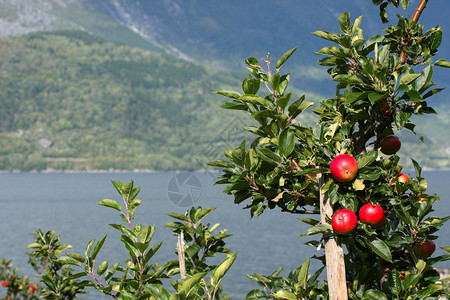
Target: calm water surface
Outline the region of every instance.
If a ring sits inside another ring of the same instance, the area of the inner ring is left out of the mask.
[[[136,222],[146,224],[156,224],[157,230],[152,242],[154,246],[164,239],[164,244],[152,260],[160,263],[178,258],[175,253],[176,239],[164,225],[172,219],[165,214],[172,212],[183,213],[187,209],[176,205],[168,198],[169,183],[177,173],[132,173],[62,174],[0,174],[0,202],[2,213],[0,224],[3,233],[0,237],[0,258],[13,259],[13,263],[25,274],[34,275],[33,271],[27,263],[26,246],[33,241],[30,234],[37,228],[44,230],[55,229],[62,242],[73,245],[72,252],[83,252],[86,244],[93,238],[99,239],[109,234],[97,261],[109,260],[110,264],[122,260],[128,254],[119,240],[119,234],[107,224],[121,222],[117,211],[99,206],[95,203],[105,198],[120,200],[110,180],[120,180],[127,183],[132,178],[136,185],[143,187],[140,196],[143,205],[137,209]],[[242,206],[234,205],[232,197],[220,193],[224,186],[214,186],[212,175],[203,173],[195,173],[194,177],[200,180],[201,188],[196,192],[200,199],[194,204],[204,207],[218,207],[204,221],[211,223],[220,223],[222,229],[226,228],[233,236],[227,239],[227,247],[233,251],[239,251],[238,257],[224,281],[225,290],[236,299],[243,299],[246,293],[258,286],[250,281],[244,274],[258,273],[269,274],[279,267],[285,267],[283,275],[287,275],[289,270],[300,265],[310,256],[323,253],[303,244],[311,238],[296,238],[308,227],[296,219],[297,215],[291,215],[274,210],[257,218],[250,219],[248,210],[243,210]],[[433,214],[441,217],[449,214],[450,204],[450,171],[423,172],[428,181],[429,193],[438,193],[443,201],[433,205],[436,210]],[[438,246],[450,245],[449,224],[446,224],[437,241]],[[80,299],[102,299],[96,291],[89,295],[82,295]],[[179,194],[189,193],[181,186]],[[450,263],[446,262],[439,266],[449,268]],[[312,268],[316,268],[320,265],[313,261]],[[442,250],[438,249],[436,254],[443,254]]]

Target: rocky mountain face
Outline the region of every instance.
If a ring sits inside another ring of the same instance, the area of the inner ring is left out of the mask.
[[[297,63],[303,65],[315,65],[317,58],[313,53],[326,44],[310,33],[319,29],[331,31],[338,30],[337,16],[345,10],[350,11],[353,18],[363,15],[363,27],[367,37],[380,32],[381,28],[378,16],[378,8],[365,0],[349,0],[344,3],[331,0],[313,1],[283,0],[278,1],[264,0],[250,0],[246,1],[234,0],[220,1],[214,0],[34,0],[0,0],[0,36],[22,35],[30,32],[66,29],[79,29],[101,36],[146,48],[159,49],[187,60],[194,60],[221,66],[238,66],[242,60],[249,56],[262,57],[269,51],[278,54],[296,46],[300,47],[302,54]],[[430,2],[420,21],[428,27],[435,26],[437,21],[444,29],[450,27],[450,21],[447,17],[449,6],[448,0],[435,0]],[[450,51],[448,33],[444,33],[442,50],[443,57],[449,57]],[[419,0],[411,0],[411,6],[416,6]],[[391,20],[395,21],[396,16],[391,16]],[[398,13],[405,14],[400,9]]]

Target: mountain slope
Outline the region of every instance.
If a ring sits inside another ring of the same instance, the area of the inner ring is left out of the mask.
[[[363,14],[363,26],[366,37],[381,33],[382,27],[378,15],[378,7],[365,0],[350,0],[343,2],[330,0],[314,1],[283,0],[278,1],[264,0],[250,0],[246,1],[172,0],[155,1],[139,0],[4,0],[0,5],[0,35],[7,36],[24,34],[35,31],[70,29],[82,30],[90,33],[143,48],[164,52],[189,61],[197,61],[224,68],[242,69],[242,60],[250,56],[264,58],[268,52],[277,57],[289,49],[299,46],[298,55],[290,61],[291,70],[302,75],[302,80],[293,81],[298,88],[312,92],[333,95],[335,86],[330,82],[325,70],[318,67],[316,62],[319,57],[313,53],[328,44],[310,33],[317,30],[339,31],[337,16],[344,11],[350,11],[353,19]],[[450,27],[450,20],[446,17],[449,6],[448,0],[433,0],[428,5],[420,20],[427,29],[439,23],[444,29],[443,43],[438,58],[450,56],[450,35],[446,29]],[[445,86],[447,81],[444,73],[437,71],[435,80],[438,85]],[[419,0],[410,0],[411,15]],[[440,103],[445,102],[445,97],[438,95],[435,100]],[[391,20],[395,22],[396,16],[390,15]],[[397,13],[406,14],[400,8]]]
[[[221,100],[211,94],[214,89],[238,84],[234,78],[216,71],[159,53],[144,50],[116,43],[81,32],[35,33],[24,37],[0,38],[0,96],[2,107],[0,119],[0,169],[5,170],[19,169],[26,170],[51,168],[88,169],[106,169],[110,168],[129,169],[139,168],[154,169],[196,168],[191,154],[201,151],[218,133],[222,125],[232,121],[235,116],[219,108]]]

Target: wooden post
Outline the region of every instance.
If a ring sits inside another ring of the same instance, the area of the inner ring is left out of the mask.
[[[329,300],[348,300],[344,256],[343,250],[338,237],[335,238],[329,238],[324,240],[325,248],[326,265],[329,294]],[[326,217],[327,215],[331,217],[333,213],[332,205],[327,193],[323,194],[320,191],[320,211],[322,224],[326,224],[327,221]],[[322,188],[325,183],[324,175],[319,174],[319,187]]]
[[[185,258],[185,252],[184,245],[185,247],[184,239],[184,235],[182,229],[181,232],[179,236],[178,235],[177,250],[178,254],[179,264],[180,275],[181,279],[185,279],[186,277]]]

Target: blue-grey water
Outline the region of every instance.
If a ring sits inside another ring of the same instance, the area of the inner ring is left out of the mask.
[[[2,232],[0,236],[0,258],[12,259],[15,266],[19,267],[23,274],[34,276],[34,272],[27,262],[26,246],[34,240],[30,234],[37,228],[44,230],[55,229],[62,242],[73,245],[71,252],[83,252],[86,245],[93,238],[99,239],[108,234],[105,244],[96,261],[108,260],[111,264],[125,259],[127,253],[119,239],[119,234],[107,224],[121,222],[117,211],[97,205],[98,201],[107,198],[120,200],[110,180],[120,180],[127,183],[132,178],[136,185],[143,187],[140,196],[143,204],[137,210],[136,223],[156,224],[157,230],[153,240],[153,246],[164,240],[163,246],[153,258],[154,262],[163,263],[177,258],[174,250],[177,240],[164,225],[172,219],[165,214],[172,212],[184,213],[186,209],[175,204],[170,199],[174,199],[168,191],[173,191],[173,187],[169,184],[177,173],[56,173],[50,174],[34,173],[0,174],[0,207],[2,211],[0,221]],[[226,228],[233,236],[227,239],[227,247],[233,251],[239,251],[238,257],[231,269],[224,279],[224,289],[235,299],[243,299],[246,293],[258,286],[249,280],[245,275],[255,273],[269,274],[280,267],[284,267],[283,275],[287,275],[289,270],[299,266],[308,258],[315,254],[323,254],[315,249],[303,244],[311,238],[297,236],[305,231],[308,226],[297,220],[297,216],[273,210],[257,218],[250,219],[249,210],[242,210],[243,206],[234,204],[232,197],[222,194],[223,186],[213,186],[214,179],[210,173],[192,173],[200,182],[202,188],[195,190],[194,197],[198,197],[195,204],[204,207],[218,207],[204,220],[209,223],[220,223],[220,228]],[[435,204],[433,214],[441,217],[448,215],[450,206],[450,171],[429,171],[422,174],[428,181],[428,193],[439,193],[443,201]],[[450,225],[446,223],[436,242],[438,246],[450,245],[449,230]],[[79,299],[97,299],[102,298],[96,290],[87,295],[81,295]],[[181,186],[178,194],[184,195],[190,192],[185,186]],[[439,267],[450,268],[450,262],[444,262]],[[316,262],[312,261],[312,271],[320,265]],[[436,255],[442,254],[443,250],[437,249]]]

